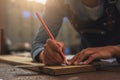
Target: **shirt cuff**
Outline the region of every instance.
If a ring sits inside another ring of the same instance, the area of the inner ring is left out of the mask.
[[[33,57],[32,55],[33,61],[38,61],[36,58],[38,55],[44,48],[40,48],[36,49],[33,53]]]

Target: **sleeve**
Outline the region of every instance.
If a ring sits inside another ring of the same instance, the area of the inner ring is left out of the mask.
[[[120,58],[116,58],[118,63],[120,64]],[[120,47],[120,44],[116,45]]]
[[[54,37],[56,37],[59,31],[60,27],[62,23],[62,20],[64,16],[64,9],[63,11],[62,6],[59,2],[59,0],[47,0],[46,6],[44,11],[43,14],[43,18],[48,26]],[[32,46],[31,55],[34,61],[38,61],[37,57],[39,57],[37,55],[44,49],[44,45],[47,39],[49,38],[47,34],[41,25],[39,29],[37,32],[33,41]]]

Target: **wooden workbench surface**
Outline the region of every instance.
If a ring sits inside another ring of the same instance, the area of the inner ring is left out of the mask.
[[[108,70],[110,69],[106,69],[103,71],[90,72],[84,73],[75,74],[65,75],[55,76],[51,76],[40,73],[33,72],[31,71],[18,68],[17,68],[14,66],[9,65],[1,62],[0,65],[0,79],[5,80],[120,80],[120,67],[112,67],[112,69]]]
[[[31,57],[25,57],[18,55],[4,55],[0,56],[0,61],[3,61],[10,64],[14,64],[13,65],[21,67],[22,65],[23,68],[30,69],[36,71],[42,72],[50,75],[58,75],[69,74],[78,73],[87,72],[96,71],[96,68],[92,65],[67,65],[53,66],[45,66],[44,64],[40,63],[36,63],[32,62],[32,61]]]

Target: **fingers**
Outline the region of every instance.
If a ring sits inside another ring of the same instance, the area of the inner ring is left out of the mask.
[[[75,62],[79,55],[79,53],[77,53],[68,63],[69,65],[74,64],[75,64]]]
[[[92,50],[87,49],[82,51],[81,50],[79,57],[76,59],[75,64],[78,64],[86,59],[93,54],[94,54],[94,51]]]
[[[96,50],[95,49],[90,48],[82,50],[82,51],[75,55],[75,57],[72,58],[72,59],[70,60],[70,64],[79,64],[80,62],[83,62],[87,60],[87,62],[85,62],[86,64],[90,63],[92,61],[96,58],[96,56],[93,57],[90,56],[94,55],[96,53]],[[90,57],[91,57],[91,58]],[[89,58],[90,58],[90,59]],[[89,59],[89,60],[88,59]]]
[[[77,54],[74,56],[76,57],[74,57],[70,60],[70,64],[78,64],[83,60],[89,55],[91,55],[89,54],[93,52],[89,51],[87,50],[89,49],[85,50],[87,49],[83,50]]]
[[[46,43],[49,47],[50,45],[50,48],[56,51],[59,51],[59,48],[63,48],[61,49],[64,50],[64,43],[60,42],[58,42],[55,40],[48,39]]]
[[[49,58],[50,56],[51,61],[52,59],[54,63],[55,62],[61,63],[62,61],[62,59],[58,52],[54,51],[48,46],[46,46],[46,52],[47,52],[46,54]]]
[[[63,63],[64,61],[61,57],[58,52],[52,49],[51,50],[51,45],[50,47],[47,43],[44,47],[44,59],[43,63],[47,65],[57,65]]]
[[[60,47],[64,47],[64,43],[62,42],[57,42],[57,43]]]
[[[113,49],[114,48],[110,46],[106,46],[104,47],[100,47],[92,48],[88,48],[83,50],[76,55],[75,56],[73,59],[71,59],[70,63],[73,64],[79,64],[82,60],[83,64],[88,64],[93,61],[93,60],[103,58],[101,59],[111,58],[112,56],[113,51],[114,53]]]
[[[88,64],[94,60],[100,58],[101,56],[97,53],[94,54],[90,56],[89,57],[88,59],[83,62],[83,64]]]
[[[54,40],[48,39],[45,45],[50,46],[50,48],[56,51],[58,51],[59,47],[56,43],[56,41]]]
[[[65,49],[64,44],[63,42],[57,42],[57,43],[59,47],[59,51],[61,49],[63,53]]]

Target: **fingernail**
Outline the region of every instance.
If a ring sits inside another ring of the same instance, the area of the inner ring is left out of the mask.
[[[68,64],[73,64],[70,62],[68,62]]]
[[[87,64],[87,62],[83,62],[83,64]]]
[[[71,62],[68,62],[68,65],[71,65]]]

